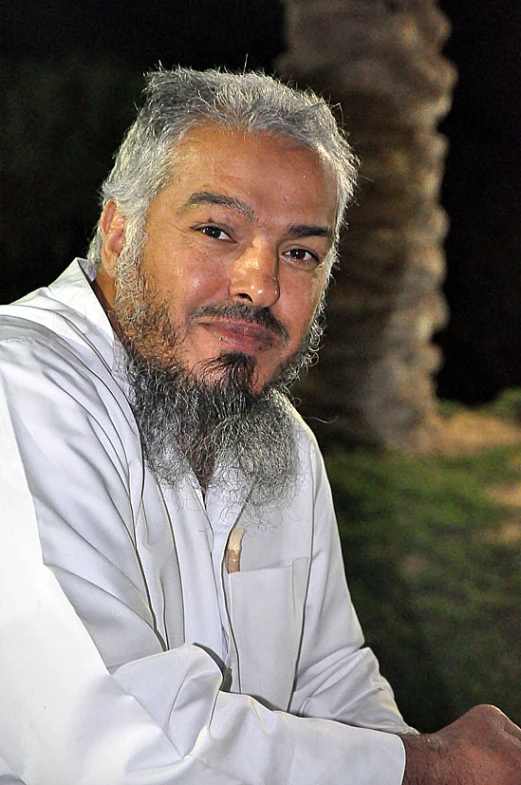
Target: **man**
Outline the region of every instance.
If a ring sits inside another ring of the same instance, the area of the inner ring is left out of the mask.
[[[354,159],[324,102],[255,74],[234,75],[178,69],[151,74],[145,104],[123,144],[103,191],[103,210],[87,263],[76,260],[54,284],[1,311],[0,327],[2,462],[2,629],[0,637],[0,782],[32,785],[279,784],[519,783],[521,732],[497,710],[481,707],[437,735],[420,737],[405,724],[363,638],[345,584],[331,498],[322,460],[311,434],[287,401],[286,388],[317,350],[322,305],[344,208],[353,191]]]

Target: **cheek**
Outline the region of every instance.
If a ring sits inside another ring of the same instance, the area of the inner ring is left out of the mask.
[[[187,327],[190,319],[194,313],[203,307],[222,303],[226,298],[222,296],[222,288],[214,276],[207,275],[199,270],[196,274],[188,274],[188,270],[181,275],[177,275],[169,280],[163,297],[173,319]]]
[[[273,310],[274,315],[280,320],[286,329],[289,335],[288,351],[293,352],[298,348],[308,331],[317,307],[318,298],[308,296],[306,299],[292,298],[291,302],[282,303],[278,314],[275,307]]]
[[[214,270],[211,266],[199,265],[190,270],[185,270],[183,275],[178,279],[178,297],[188,303],[191,309],[222,301],[225,297],[224,277],[219,272]]]
[[[323,276],[318,277],[306,282],[299,286],[294,284],[288,291],[286,309],[288,316],[292,320],[296,327],[302,331],[306,331],[314,316],[322,295],[323,287]]]
[[[149,269],[149,274],[158,293],[163,300],[191,305],[189,303],[201,304],[201,300],[210,297],[222,287],[222,277],[212,264],[202,256],[180,254],[166,262],[157,263]]]
[[[326,271],[322,267],[318,274],[314,277],[312,290],[309,301],[309,309],[310,313],[309,320],[311,322],[322,300],[326,286]]]

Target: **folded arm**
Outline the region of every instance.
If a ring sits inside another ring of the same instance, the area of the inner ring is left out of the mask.
[[[94,417],[77,387],[78,379],[61,370],[60,394],[49,394],[51,384],[47,370],[35,390],[30,367],[42,348],[16,360],[21,373],[11,374],[9,351],[4,352],[4,387],[0,389],[1,532],[0,569],[0,755],[25,785],[103,785],[175,785],[213,785],[239,783],[282,785],[318,782],[322,785],[400,783],[405,759],[400,738],[370,730],[351,728],[329,720],[299,718],[287,713],[270,711],[249,696],[223,693],[221,671],[207,652],[190,643],[166,650],[152,618],[138,561],[132,559],[132,527],[127,519],[137,501],[129,493],[125,462],[117,441],[116,427],[108,415]],[[54,495],[54,507],[63,510],[63,495],[69,495],[69,521],[60,512],[55,519],[57,547],[69,552],[76,569],[52,568],[43,562],[35,506],[43,516]],[[93,638],[102,639],[113,621],[121,624],[121,652],[114,654],[114,668],[110,673]],[[43,451],[38,479],[28,483],[28,457],[39,444]],[[94,516],[88,538],[77,522],[87,514]],[[79,610],[63,590],[61,583],[76,594]],[[125,663],[118,665],[126,645],[132,650]],[[113,444],[109,462],[106,457],[105,439]],[[101,609],[89,615],[88,606]],[[43,420],[49,433],[41,431]]]

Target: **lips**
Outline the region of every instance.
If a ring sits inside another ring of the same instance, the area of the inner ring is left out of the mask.
[[[207,304],[195,310],[191,315],[190,320],[193,325],[200,325],[207,331],[220,343],[222,348],[226,347],[231,351],[243,352],[249,354],[256,354],[274,347],[280,347],[286,345],[288,338],[285,328],[268,308],[257,308],[242,302],[230,302],[222,304]]]
[[[214,319],[210,321],[201,322],[201,326],[207,330],[222,344],[233,350],[252,354],[272,348],[278,341],[277,336],[269,329],[261,325],[242,320]]]

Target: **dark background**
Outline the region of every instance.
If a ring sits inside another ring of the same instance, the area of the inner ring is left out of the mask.
[[[114,0],[3,0],[2,6],[3,202],[0,235],[2,265],[0,300],[6,301],[50,280],[75,254],[82,255],[97,214],[96,192],[109,167],[112,154],[131,118],[142,84],[141,73],[161,61],[166,67],[177,63],[202,68],[217,65],[273,69],[276,56],[284,51],[283,6],[276,0],[165,0],[161,3]],[[454,28],[445,53],[456,65],[459,73],[453,108],[440,129],[449,137],[450,147],[442,198],[452,224],[446,246],[448,266],[445,290],[451,313],[450,325],[437,337],[447,358],[438,378],[439,395],[469,403],[486,402],[508,387],[521,385],[521,246],[520,211],[521,153],[518,139],[521,129],[521,3],[517,0],[462,2],[458,0],[444,0],[440,4]]]

